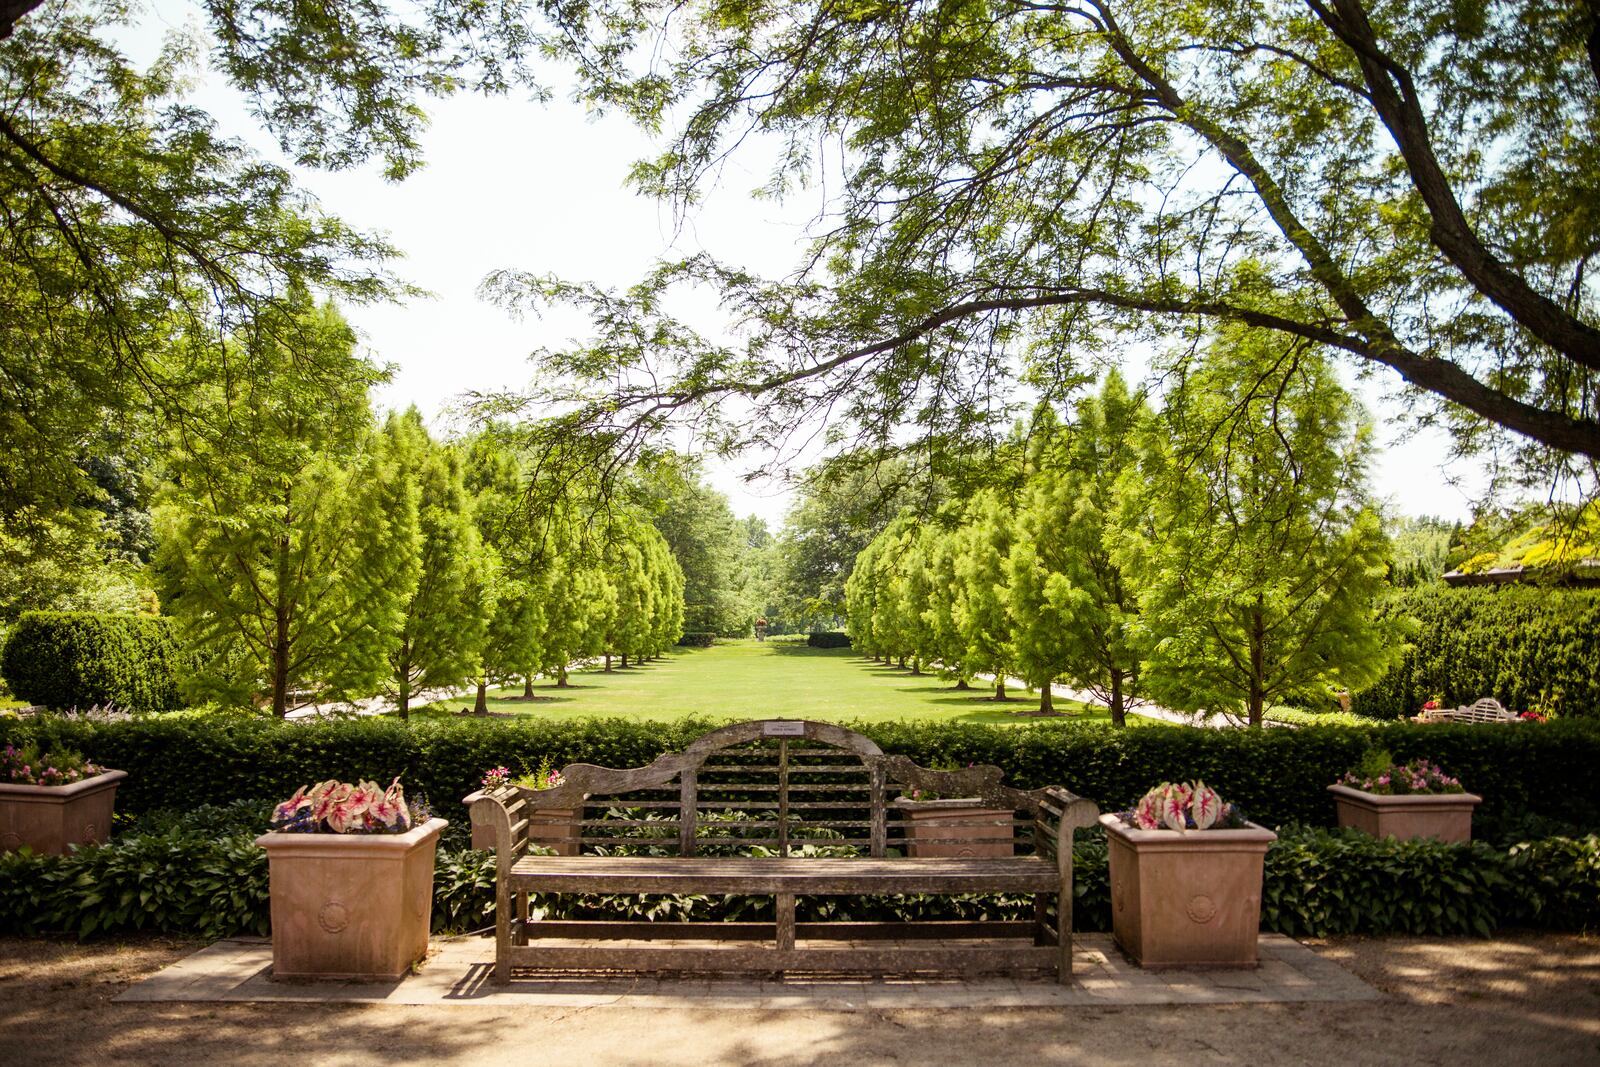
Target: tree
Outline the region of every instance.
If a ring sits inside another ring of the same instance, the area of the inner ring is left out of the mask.
[[[16,536],[22,516],[46,517],[72,505],[90,483],[102,427],[139,427],[141,409],[151,408],[166,422],[187,423],[195,414],[183,401],[201,373],[226,390],[224,347],[245,330],[278,329],[291,350],[315,341],[292,336],[305,321],[295,313],[296,293],[308,289],[349,301],[377,299],[401,291],[378,266],[392,250],[316,209],[283,168],[271,166],[219,133],[212,118],[183,99],[191,69],[201,58],[199,41],[174,35],[150,70],[136,71],[117,44],[133,9],[118,5],[13,3],[0,4],[0,77],[8,88],[0,112],[0,263],[0,303],[7,309],[0,326],[0,427],[8,446],[0,455],[0,521]],[[275,85],[295,101],[297,139],[352,100],[329,100],[310,110],[303,92],[354,72],[330,50],[321,57],[321,75],[306,69]],[[363,119],[379,125],[401,105],[363,93],[376,108]],[[323,44],[343,30],[331,19],[312,32]],[[302,26],[320,21],[303,8],[291,21]],[[274,81],[259,70],[253,84],[270,92]],[[288,53],[273,61],[281,74]]]
[[[1029,682],[1041,684],[1028,673],[1061,675],[1107,702],[1113,724],[1123,727],[1129,701],[1135,697],[1140,656],[1136,637],[1137,597],[1113,555],[1122,534],[1116,498],[1117,484],[1138,464],[1137,435],[1148,412],[1142,402],[1130,395],[1119,372],[1109,371],[1098,395],[1080,400],[1070,435],[1061,441],[1060,451],[1031,478],[1018,517],[1019,532],[1011,575],[1019,661]]]
[[[827,169],[827,217],[792,278],[771,283],[701,257],[662,265],[625,294],[506,272],[492,286],[508,303],[557,301],[592,312],[593,340],[546,358],[547,382],[577,374],[575,422],[634,428],[690,419],[719,448],[768,438],[828,413],[832,431],[884,439],[907,423],[932,442],[963,440],[1006,416],[994,406],[1014,368],[1056,400],[1081,378],[1075,359],[1121,331],[1183,333],[1233,323],[1324,346],[1364,368],[1388,368],[1429,413],[1455,426],[1462,449],[1485,447],[1485,426],[1519,434],[1525,457],[1594,481],[1583,465],[1600,456],[1600,283],[1591,267],[1600,223],[1600,9],[1592,3],[1365,4],[1360,0],[1026,3],[744,4],[614,3],[616,18],[643,8],[673,39],[628,73],[602,63],[619,46],[618,21],[570,46],[595,60],[583,75],[590,99],[625,109],[650,130],[677,119],[677,134],[633,173],[642,190],[687,205],[737,146],[771,137],[780,145],[767,191],[790,193]],[[667,290],[692,285],[712,291],[740,324],[737,345],[700,337],[673,316]]]
[[[487,691],[490,681],[504,686],[520,675],[525,684],[524,697],[532,697],[532,679],[543,659],[542,637],[546,626],[545,606],[547,561],[541,558],[542,541],[527,507],[517,458],[505,444],[499,427],[490,426],[468,443],[464,482],[471,496],[474,521],[489,559],[494,610],[485,630],[475,710],[487,713]]]
[[[176,439],[155,513],[158,538],[156,570],[163,599],[200,663],[190,693],[239,703],[261,698],[283,717],[300,694],[366,698],[380,682],[405,604],[417,582],[417,490],[382,449],[374,448],[366,391],[381,375],[353,354],[354,334],[331,305],[313,310],[302,292],[299,328],[254,330],[230,344],[231,375],[210,367],[188,403],[207,414]],[[278,337],[298,337],[304,345],[290,350]]]
[[[923,613],[923,622],[928,630],[929,658],[938,664],[940,676],[956,679],[956,689],[969,689],[972,672],[966,665],[966,647],[955,612],[959,579],[956,568],[959,555],[959,540],[956,525],[960,520],[960,509],[955,505],[946,505],[940,512],[938,523],[929,527],[925,534],[926,568],[930,590],[928,605]]]
[[[985,490],[973,500],[967,514],[967,521],[957,534],[956,574],[959,580],[953,612],[966,649],[961,662],[971,672],[988,672],[994,674],[995,700],[1005,701],[1007,677],[1016,669],[1017,659],[1012,624],[1008,609],[1007,566],[1015,536],[1015,523],[1011,509],[996,490]]]
[[[669,457],[641,471],[652,522],[668,543],[684,574],[685,625],[688,630],[733,635],[747,633],[758,609],[746,601],[741,589],[741,577],[746,550],[744,533],[725,496],[702,483],[697,465],[680,457]]]
[[[423,690],[461,685],[478,670],[488,625],[494,614],[490,557],[484,552],[465,489],[461,458],[456,450],[433,441],[415,407],[389,417],[383,430],[385,453],[417,490],[418,568],[415,586],[406,598],[389,657],[389,685],[401,717],[408,718],[411,698]]]
[[[1155,697],[1176,708],[1244,711],[1256,726],[1269,703],[1326,698],[1331,688],[1359,689],[1381,677],[1400,652],[1374,608],[1387,571],[1388,543],[1363,484],[1372,447],[1370,426],[1357,424],[1357,411],[1319,350],[1292,339],[1234,329],[1213,340],[1199,369],[1170,394],[1162,419],[1146,434],[1141,465],[1126,474],[1122,487],[1130,532],[1112,557],[1134,582],[1141,611],[1138,629],[1148,653],[1142,679]]]

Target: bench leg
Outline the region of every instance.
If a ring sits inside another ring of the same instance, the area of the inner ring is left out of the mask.
[[[1056,943],[1049,933],[1048,907],[1048,895],[1044,893],[1036,893],[1034,900],[1034,919],[1035,925],[1034,942],[1035,946],[1048,946]]]
[[[1073,972],[1073,953],[1072,920],[1073,906],[1070,880],[1058,896],[1057,912],[1058,982],[1062,984],[1070,984]]]
[[[796,943],[796,899],[793,893],[777,893],[776,898],[776,948],[781,951],[793,951]]]
[[[529,899],[529,893],[519,891],[516,895],[516,916],[517,924],[514,937],[514,943],[518,945],[528,945]]]
[[[507,891],[503,877],[497,879],[496,910],[496,951],[494,977],[494,983],[501,985],[507,984],[511,978],[510,963],[511,931],[511,894]]]

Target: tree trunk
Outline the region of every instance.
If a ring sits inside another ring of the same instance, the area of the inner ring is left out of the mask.
[[[283,513],[283,530],[278,537],[275,548],[276,595],[272,657],[272,705],[274,717],[286,718],[287,712],[289,676],[291,612],[289,590],[292,580],[292,569],[289,557],[290,543],[289,530],[293,520],[292,502],[286,489]]]
[[[565,688],[569,687],[568,669],[564,664],[558,669],[557,676],[557,688]]]
[[[968,680],[964,677],[958,678],[957,683],[954,688],[959,691],[968,691],[972,688]]]
[[[403,682],[397,695],[397,708],[400,718],[404,721],[409,721],[409,715],[410,685]]]
[[[907,665],[907,657],[903,654],[898,657],[897,667],[900,669],[905,669]]]
[[[917,675],[919,676],[923,673],[921,668],[922,664],[920,656],[913,658],[911,668],[913,675]]]
[[[612,662],[612,655],[609,651],[605,653],[605,660],[604,673],[610,673],[613,671]]]
[[[533,676],[530,674],[525,676],[525,683],[523,696],[530,699],[534,697]]]
[[[1126,715],[1122,690],[1123,672],[1120,668],[1113,668],[1110,673],[1111,680],[1110,709],[1111,721],[1115,727],[1126,727]]]
[[[482,714],[487,714],[488,710],[487,703],[487,677],[480,677],[477,687],[474,708],[475,713]]]
[[[1006,685],[1004,671],[996,675],[995,684],[995,690],[993,700],[1002,702],[1007,700]]]
[[[622,669],[626,669],[629,665],[628,654],[626,651],[621,654],[619,667]]]
[[[1263,598],[1258,595],[1255,608],[1252,612],[1250,639],[1250,677],[1248,683],[1247,705],[1249,726],[1259,727],[1263,724],[1265,657],[1265,627]]]
[[[1056,713],[1053,704],[1053,693],[1051,683],[1047,682],[1040,689],[1039,713],[1047,715],[1052,715]]]

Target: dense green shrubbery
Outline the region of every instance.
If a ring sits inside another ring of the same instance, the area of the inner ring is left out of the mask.
[[[1394,718],[1417,714],[1426,700],[1438,695],[1447,706],[1459,706],[1489,695],[1512,710],[1552,710],[1563,716],[1600,717],[1600,592],[1517,586],[1493,588],[1452,588],[1435,586],[1398,593],[1385,609],[1388,614],[1413,616],[1420,624],[1402,661],[1381,680],[1353,697],[1352,710],[1376,718]]]
[[[710,632],[684,632],[677,642],[679,647],[711,647],[714,643],[716,635]]]
[[[1262,824],[1331,825],[1334,811],[1325,787],[1352,768],[1376,737],[1401,762],[1426,756],[1484,797],[1479,818],[1542,817],[1592,827],[1600,824],[1600,723],[1571,721],[1498,727],[1397,724],[1256,730],[1116,729],[1101,723],[1048,722],[1026,727],[891,722],[852,725],[893,753],[904,753],[922,764],[995,763],[1021,788],[1062,785],[1110,810],[1125,808],[1160,781],[1204,779]],[[558,766],[578,761],[616,767],[645,765],[663,752],[678,750],[719,723],[711,720],[634,721],[611,718],[552,721],[533,717],[481,720],[455,718],[412,722],[376,718],[298,723],[219,713],[204,717],[155,717],[119,722],[74,722],[55,717],[0,720],[0,742],[37,737],[51,747],[72,747],[97,763],[131,772],[118,793],[118,807],[132,815],[163,808],[229,803],[241,797],[283,798],[300,785],[328,778],[387,780],[401,774],[410,796],[429,798],[444,818],[466,825],[459,799],[475,788],[485,769],[503,764],[522,775],[547,760]]]
[[[1372,839],[1356,833],[1289,828],[1267,853],[1261,928],[1294,935],[1353,933],[1487,934],[1507,924],[1582,930],[1600,928],[1600,838],[1551,838],[1505,848]],[[87,848],[65,857],[0,854],[0,933],[68,932],[82,937],[139,930],[217,937],[269,931],[268,862],[252,840],[264,825],[266,804],[162,815],[103,847]],[[1031,900],[1017,895],[802,898],[800,917],[806,920],[1024,919],[1032,916]],[[538,896],[536,911],[552,918],[771,920],[771,898],[704,896]],[[435,867],[433,921],[435,932],[481,929],[493,923],[494,862],[491,854],[441,844]],[[1106,839],[1098,829],[1079,836],[1074,851],[1074,929],[1105,930],[1111,922]]]
[[[827,649],[838,648],[851,648],[851,639],[847,633],[835,631],[815,632],[808,634],[807,643],[810,647]]]
[[[185,657],[180,649],[171,620],[150,616],[80,612],[25,612],[0,650],[0,671],[11,691],[20,699],[57,709],[112,705],[127,711],[156,711],[176,708],[180,704],[177,682]]]

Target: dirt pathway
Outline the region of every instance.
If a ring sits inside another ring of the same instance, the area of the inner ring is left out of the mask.
[[[0,939],[0,1050],[7,1065],[201,1064],[460,1064],[660,1065],[827,1064],[1107,1065],[1314,1064],[1468,1067],[1600,1064],[1600,938],[1529,933],[1487,940],[1341,939],[1319,944],[1320,950],[1389,994],[1382,1002],[1358,1004],[1285,1004],[1047,1010],[787,1012],[724,1011],[696,1018],[675,1011],[597,1008],[554,1010],[294,1004],[111,1004],[110,997],[197,947],[191,943],[149,940],[81,945],[59,941]]]

